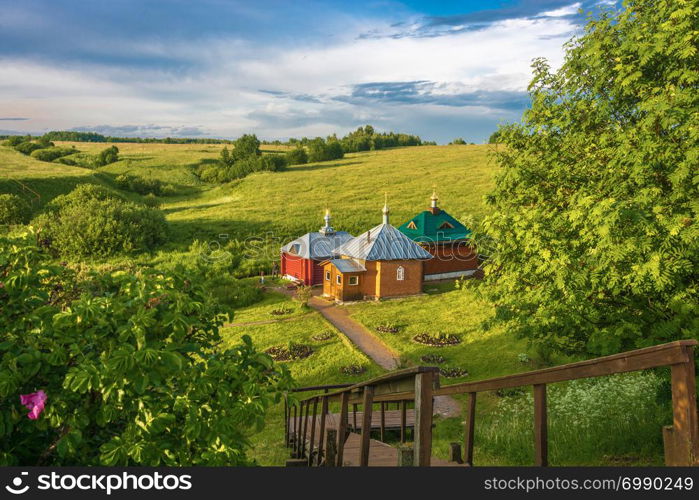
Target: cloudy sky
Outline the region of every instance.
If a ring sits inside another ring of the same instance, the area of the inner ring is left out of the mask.
[[[483,142],[499,123],[518,120],[528,101],[525,90],[530,76],[530,61],[535,57],[546,56],[554,67],[562,63],[562,44],[580,30],[585,18],[578,10],[591,11],[609,0],[448,0],[298,1],[162,0],[0,0],[0,134],[54,130],[89,130],[117,136],[199,136],[232,138],[249,131],[265,139],[341,134],[368,122],[381,130],[405,131],[442,143],[459,136],[473,142]]]

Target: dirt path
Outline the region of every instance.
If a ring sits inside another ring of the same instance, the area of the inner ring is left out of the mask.
[[[399,364],[398,354],[383,343],[370,331],[361,324],[351,318],[346,309],[340,309],[332,302],[313,296],[309,302],[309,306],[320,313],[323,317],[344,334],[365,354],[385,370],[394,370],[398,368]],[[434,401],[433,412],[444,417],[455,417],[461,415],[461,407],[455,399],[449,396],[435,396]],[[293,292],[285,289],[278,290],[289,296],[293,296]]]

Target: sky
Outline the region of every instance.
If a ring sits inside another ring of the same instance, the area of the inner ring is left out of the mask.
[[[526,88],[531,76],[531,59],[544,56],[555,69],[563,62],[563,44],[583,28],[585,13],[611,3],[607,0],[463,0],[459,1],[389,0],[350,1],[280,0],[231,1],[226,0],[0,0],[0,134],[41,133],[50,130],[94,131],[113,136],[234,138],[248,132],[267,140],[342,134],[369,123],[379,130],[413,133],[442,144],[460,136],[469,142],[482,142],[502,123],[518,121],[529,103]]]

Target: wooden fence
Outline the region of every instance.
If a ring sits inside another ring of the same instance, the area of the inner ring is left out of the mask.
[[[294,404],[285,404],[286,442],[297,461],[313,465],[343,465],[343,450],[349,427],[349,405],[353,405],[355,416],[358,404],[362,406],[360,465],[365,466],[369,464],[371,420],[374,403],[380,405],[382,415],[388,403],[395,403],[402,409],[401,435],[404,440],[406,404],[414,403],[414,419],[412,463],[417,466],[431,466],[432,405],[434,396],[468,394],[464,437],[465,465],[473,466],[474,435],[476,412],[476,396],[480,392],[532,385],[534,398],[534,433],[535,465],[548,466],[547,409],[547,384],[669,366],[671,371],[673,424],[663,429],[665,464],[678,466],[699,465],[699,427],[697,411],[695,363],[693,351],[698,342],[694,340],[683,340],[608,356],[512,375],[479,381],[461,383],[440,387],[438,369],[433,367],[418,367],[392,372],[370,380],[352,385],[320,386],[298,389],[297,392],[325,390],[323,394],[311,396]],[[339,403],[340,409],[336,428],[331,429],[326,425],[329,403]],[[380,432],[383,436],[383,419]],[[320,427],[316,433],[316,421]]]

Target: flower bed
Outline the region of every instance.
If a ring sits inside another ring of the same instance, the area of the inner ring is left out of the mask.
[[[312,336],[312,340],[320,342],[329,340],[335,336],[332,332],[323,332]]]
[[[469,375],[466,369],[457,367],[440,367],[439,369],[440,375],[449,378],[455,378]]]
[[[443,346],[456,345],[462,342],[459,336],[452,334],[445,334],[441,333],[434,335],[427,333],[422,333],[417,335],[412,339],[416,342],[423,344],[440,347]]]
[[[347,365],[349,366],[344,366],[340,368],[341,373],[348,375],[354,375],[352,376],[360,375],[366,372],[367,369],[366,366],[358,365]]]
[[[426,354],[428,355],[424,355],[420,358],[422,362],[433,364],[441,364],[445,362],[446,360],[443,356],[436,354]]]
[[[271,356],[276,361],[290,361],[303,359],[309,356],[313,353],[313,349],[308,346],[300,344],[294,344],[287,346],[273,346],[264,351]]]

